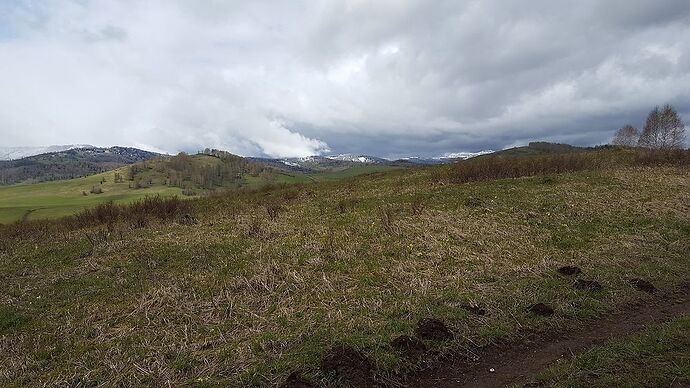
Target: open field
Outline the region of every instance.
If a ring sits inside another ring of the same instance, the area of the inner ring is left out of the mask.
[[[341,385],[344,379],[364,387],[373,380],[393,386],[403,373],[434,362],[439,356],[501,341],[518,339],[527,331],[565,330],[617,310],[630,302],[654,297],[630,285],[631,278],[646,279],[661,292],[672,290],[690,278],[690,169],[686,167],[624,167],[523,178],[456,184],[437,180],[439,168],[392,171],[339,181],[299,185],[195,200],[196,224],[162,223],[143,228],[121,222],[84,229],[68,229],[45,233],[38,227],[0,246],[0,380],[0,385],[145,386],[263,386],[282,383],[294,371],[318,385]],[[551,306],[554,315],[540,316],[526,309],[537,302]],[[600,290],[573,288],[576,278],[599,282]],[[565,276],[555,270],[564,264],[581,267],[581,275]],[[422,337],[412,347],[395,346],[400,335]],[[443,325],[417,325],[427,319],[438,319]],[[546,381],[553,375],[569,371],[556,370],[541,378]]]
[[[135,189],[130,188],[129,182],[114,183],[114,172],[124,173],[124,168],[112,171],[76,179],[30,184],[21,184],[9,186],[0,186],[0,223],[8,223],[26,218],[30,219],[53,218],[69,215],[104,202],[126,203],[152,195],[161,195],[165,196],[180,195],[180,189],[160,185],[147,188]],[[93,187],[100,187],[103,191],[102,195],[89,193]],[[104,183],[100,183],[102,179],[106,179]],[[88,195],[83,195],[84,191]]]
[[[128,180],[115,184],[114,173],[127,176],[127,168],[121,168],[116,170],[77,179],[30,184],[20,184],[9,186],[0,186],[0,224],[26,219],[36,219],[55,218],[73,214],[87,208],[110,201],[117,203],[127,203],[141,199],[147,196],[157,195],[166,196],[182,195],[182,188],[163,185],[159,176],[155,176],[154,184],[134,189]],[[297,174],[277,173],[271,177],[270,181],[247,174],[243,174],[242,187],[255,189],[268,184],[289,184],[339,180],[359,175],[392,170],[397,168],[386,166],[362,166],[338,171],[309,174]],[[202,163],[211,164],[219,159],[201,155]],[[90,194],[91,187],[101,187],[103,194]],[[152,178],[149,173],[143,173],[139,178],[144,180]],[[205,190],[196,190],[201,194]],[[105,178],[104,184],[99,183]]]

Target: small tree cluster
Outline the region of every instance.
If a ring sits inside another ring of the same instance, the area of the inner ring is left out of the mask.
[[[618,130],[612,142],[613,145],[629,147],[636,146],[653,149],[664,150],[683,149],[685,146],[685,125],[674,107],[667,104],[662,108],[656,107],[649,113],[644,127],[641,133],[636,128],[631,125],[627,125]]]

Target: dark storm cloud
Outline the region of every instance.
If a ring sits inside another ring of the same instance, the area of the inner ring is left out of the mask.
[[[615,129],[629,122],[639,126],[653,104],[674,103],[687,119],[690,109],[690,2],[677,0],[612,2],[608,1],[308,1],[300,2],[154,1],[25,1],[0,4],[0,122],[3,145],[50,143],[130,144],[169,151],[192,150],[207,146],[223,148],[242,154],[292,156],[329,152],[360,152],[393,157],[504,148],[534,140],[563,141],[583,145],[607,142]]]

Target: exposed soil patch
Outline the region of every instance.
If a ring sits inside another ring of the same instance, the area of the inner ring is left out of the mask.
[[[409,378],[404,386],[415,387],[501,387],[519,385],[560,359],[566,358],[612,339],[633,335],[651,324],[664,322],[684,314],[690,314],[690,294],[683,289],[677,293],[662,295],[647,303],[630,304],[618,315],[603,319],[587,321],[580,329],[570,332],[533,333],[518,342],[499,344],[460,353],[448,358],[435,368],[424,371]],[[472,353],[472,358],[467,357],[468,353]]]
[[[430,340],[448,340],[454,338],[452,333],[443,322],[437,319],[423,319],[418,322],[416,330],[415,329],[416,335],[420,338]]]
[[[460,307],[468,311],[474,315],[482,316],[486,314],[486,311],[482,306],[478,305],[461,305]]]
[[[568,276],[576,275],[581,273],[582,272],[580,268],[576,266],[563,266],[558,269],[558,272],[563,275]]]
[[[402,335],[391,341],[391,347],[404,355],[410,357],[417,357],[424,353],[427,349],[426,345],[418,339],[410,336]]]
[[[629,281],[631,285],[635,286],[638,290],[649,293],[653,293],[657,291],[654,285],[649,282],[642,279],[636,278],[634,278]]]
[[[316,386],[308,380],[304,379],[299,372],[293,372],[279,388],[312,388]]]
[[[358,387],[374,387],[373,369],[371,364],[364,354],[348,346],[336,346],[330,350],[326,356],[322,359],[321,367],[324,373],[334,373],[351,385]]]
[[[577,279],[573,284],[574,288],[579,290],[596,291],[601,291],[603,288],[599,282],[590,280]]]
[[[527,309],[531,312],[537,315],[544,316],[550,316],[554,314],[554,309],[549,306],[543,303],[538,303],[536,304],[530,305]]]

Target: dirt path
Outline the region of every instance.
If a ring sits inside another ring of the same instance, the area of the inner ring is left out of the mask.
[[[25,222],[28,221],[30,215],[34,212],[43,208],[37,208],[35,209],[30,209],[28,210],[22,215],[21,222]]]
[[[624,313],[605,319],[588,322],[580,331],[542,335],[525,342],[492,346],[476,351],[477,361],[473,361],[461,355],[446,361],[437,367],[411,377],[405,385],[411,387],[505,387],[526,382],[528,378],[545,369],[559,359],[565,358],[612,339],[632,335],[645,329],[648,325],[663,322],[685,314],[690,314],[690,288],[672,294],[661,295],[646,304],[631,305]]]

